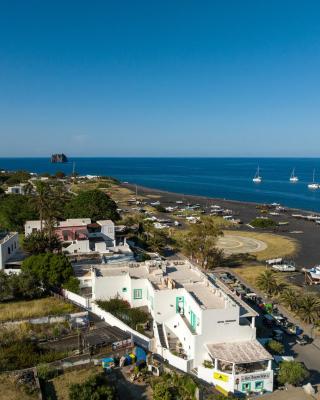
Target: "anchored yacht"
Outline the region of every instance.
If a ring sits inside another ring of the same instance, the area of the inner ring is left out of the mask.
[[[308,184],[308,188],[314,190],[319,189],[319,184],[317,183],[315,183],[315,168],[313,171],[313,179],[312,183]]]
[[[295,183],[299,181],[299,179],[295,174],[295,169],[293,169],[293,170],[290,177],[290,181],[291,183]]]
[[[261,183],[262,181],[262,179],[260,175],[260,170],[259,165],[256,172],[256,173],[253,179],[253,182],[256,183]]]

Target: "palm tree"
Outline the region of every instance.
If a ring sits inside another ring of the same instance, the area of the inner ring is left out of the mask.
[[[312,294],[305,294],[301,299],[299,303],[299,313],[303,321],[309,324],[313,325],[319,321],[320,317],[320,298]]]
[[[43,226],[43,219],[44,221],[46,215],[49,208],[48,205],[48,201],[50,194],[50,187],[47,183],[40,181],[36,183],[36,206],[38,210],[40,219],[40,229],[42,232]]]
[[[271,270],[266,270],[257,277],[256,281],[258,288],[265,292],[268,296],[272,296],[278,289],[278,284],[274,274]]]
[[[291,288],[287,288],[281,295],[281,299],[288,308],[292,311],[296,310],[298,307],[298,297],[296,291]]]
[[[31,195],[34,191],[34,187],[30,181],[29,181],[25,184],[24,189],[24,194],[27,195]]]

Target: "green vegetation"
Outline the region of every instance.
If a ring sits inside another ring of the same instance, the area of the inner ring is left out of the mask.
[[[12,231],[24,232],[24,227],[25,221],[28,220],[36,219],[38,215],[34,205],[30,200],[30,196],[24,196],[11,194],[9,195],[1,196],[0,201],[0,227]]]
[[[192,259],[198,262],[202,268],[209,269],[221,266],[224,258],[223,255],[223,251],[217,248],[216,246],[219,236],[223,235],[222,229],[223,223],[221,220],[213,217],[202,217],[200,224],[193,224],[187,233],[181,237],[181,246],[184,253]]]
[[[63,358],[67,356],[67,352],[59,352],[50,350],[46,350],[40,347],[34,342],[28,339],[16,341],[16,340],[10,338],[6,341],[2,341],[0,344],[0,371],[10,371],[18,369],[28,368],[41,363],[48,363]]]
[[[205,368],[212,369],[214,368],[213,362],[208,360],[204,360],[203,365]]]
[[[1,303],[0,308],[0,322],[11,321],[17,320],[34,318],[42,316],[57,315],[61,315],[65,314],[79,311],[78,307],[72,304],[56,298],[52,297],[48,297],[39,299],[20,301],[12,301]]]
[[[298,313],[303,321],[309,324],[319,324],[320,316],[320,299],[318,295],[312,294],[304,294],[303,296],[299,298],[298,303]]]
[[[197,386],[193,379],[189,376],[185,375],[179,375],[175,373],[171,374],[165,374],[160,377],[152,379],[151,385],[153,390],[153,400],[178,400],[182,399],[187,400],[195,400]]]
[[[283,291],[286,287],[284,283],[279,281],[276,277],[275,273],[271,270],[266,270],[260,274],[256,279],[256,283],[259,289],[266,293],[269,297],[277,295]]]
[[[115,316],[131,327],[136,330],[138,325],[143,324],[147,322],[149,318],[149,314],[142,310],[138,308],[130,308],[130,304],[126,301],[119,298],[114,298],[107,301],[101,300],[97,300],[96,302],[99,307]]]
[[[117,206],[115,202],[106,194],[99,190],[95,189],[93,190],[83,191],[79,193],[79,195],[72,198],[70,202],[66,205],[65,210],[65,216],[71,218],[90,218],[94,221],[107,219],[116,220],[120,218],[117,212]]]
[[[157,205],[152,207],[156,208],[154,209],[157,211],[161,213],[166,213],[166,209],[162,206],[161,205]]]
[[[275,221],[269,218],[262,218],[256,217],[258,218],[253,219],[250,223],[253,227],[258,228],[264,229],[269,228],[275,227],[277,225]]]
[[[160,230],[155,228],[152,222],[146,220],[140,215],[129,215],[124,219],[123,223],[134,230],[133,234],[129,234],[129,238],[142,248],[148,251],[163,254],[168,246],[174,247],[176,244],[175,240],[169,235],[169,231],[165,229]]]
[[[274,354],[279,355],[284,354],[284,345],[281,343],[275,340],[272,340],[268,342],[266,348],[267,346],[267,350],[272,354]]]
[[[37,367],[37,373],[38,377],[42,380],[46,380],[51,379],[58,375],[58,370],[54,367],[48,364],[44,363],[43,364],[39,364]]]
[[[23,240],[22,247],[25,252],[30,255],[36,255],[49,252],[58,252],[61,250],[62,246],[60,239],[54,234],[50,235],[44,231],[36,231],[26,236]]]
[[[0,342],[7,342],[9,339],[17,341],[22,340],[26,340],[31,338],[34,340],[46,340],[58,338],[62,337],[71,333],[75,329],[70,325],[68,321],[52,323],[33,324],[29,322],[24,321],[17,324],[7,324],[2,327],[0,334]]]
[[[4,400],[39,400],[39,392],[33,380],[30,380],[30,372],[22,372],[18,374],[16,373],[6,373],[0,374],[0,398]]]
[[[35,277],[36,280],[40,283],[42,287],[46,290],[54,288],[59,288],[68,282],[70,278],[74,277],[74,272],[70,262],[67,257],[61,254],[56,254],[49,253],[45,254],[34,255],[30,257],[23,261],[22,268],[22,273],[28,273]]]
[[[22,171],[18,171],[7,173],[2,173],[0,176],[0,184],[1,184],[5,183],[8,187],[9,186],[15,185],[21,183],[26,183],[31,177],[30,173],[26,171],[20,170]]]
[[[279,383],[284,385],[284,384],[288,383],[295,386],[302,383],[307,377],[308,379],[309,374],[304,365],[296,361],[284,361],[280,363],[280,368],[278,378]]]
[[[77,383],[70,386],[69,393],[69,400],[114,400],[117,398],[115,389],[108,381],[106,376],[102,374],[98,374],[92,377],[91,377],[81,384]]]
[[[40,286],[40,282],[33,274],[26,271],[19,274],[13,274],[7,275],[4,271],[0,271],[0,301],[4,301],[14,299],[28,299],[41,297],[43,295],[43,291]]]
[[[257,287],[270,297],[278,297],[278,300],[284,304],[291,311],[301,318],[305,323],[313,325],[319,325],[320,321],[320,300],[318,296],[314,294],[306,294],[287,286],[272,270],[265,270],[264,272],[260,273],[256,279]]]

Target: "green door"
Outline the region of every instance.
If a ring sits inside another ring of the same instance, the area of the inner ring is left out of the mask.
[[[184,298],[183,296],[181,297],[176,297],[176,313],[184,314]]]
[[[196,329],[196,316],[191,309],[190,314],[190,323],[192,327],[192,330],[195,331]]]

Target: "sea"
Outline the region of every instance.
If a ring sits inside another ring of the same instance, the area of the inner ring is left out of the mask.
[[[262,203],[279,203],[284,206],[320,212],[320,190],[311,190],[306,186],[313,180],[313,170],[315,170],[315,181],[320,181],[320,158],[161,158],[124,158],[106,157],[104,158],[69,158],[69,162],[64,164],[52,164],[49,158],[0,158],[0,169],[10,170],[25,170],[38,173],[53,173],[60,171],[71,174],[74,166],[77,173],[81,175],[103,175],[112,176],[122,181],[147,187],[185,194],[198,195],[231,200]],[[252,180],[259,165],[262,180],[261,184],[254,184]],[[295,175],[299,177],[299,182],[294,184],[289,182],[290,174],[295,168]]]

